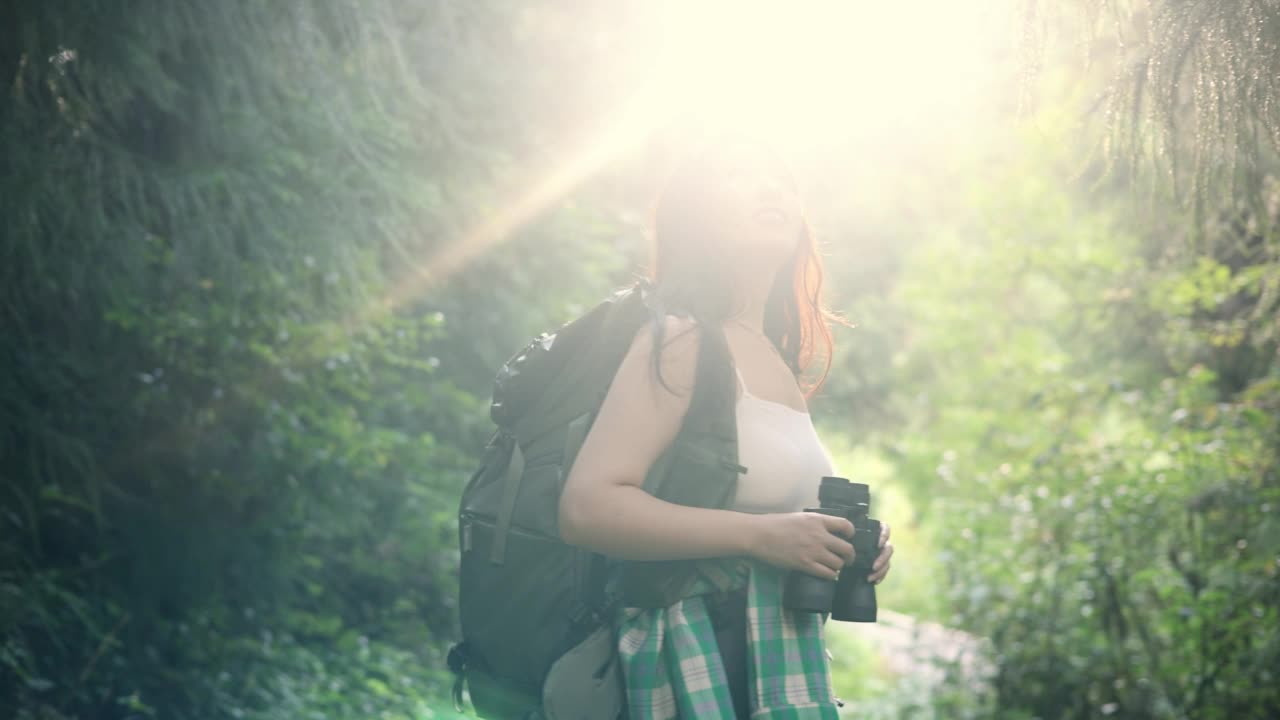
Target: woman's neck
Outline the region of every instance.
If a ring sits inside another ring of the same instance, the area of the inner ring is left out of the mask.
[[[767,285],[760,283],[739,283],[740,292],[737,304],[737,310],[726,319],[758,333],[764,334],[764,315],[771,284]]]

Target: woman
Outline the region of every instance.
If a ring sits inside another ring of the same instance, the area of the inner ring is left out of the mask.
[[[804,400],[822,381],[801,385],[819,355],[830,365],[830,333],[820,299],[821,269],[814,242],[802,215],[794,182],[778,158],[764,145],[736,139],[691,153],[672,175],[656,210],[652,289],[669,315],[637,333],[568,475],[560,502],[560,529],[566,541],[621,560],[659,560],[743,557],[751,559],[749,577],[728,593],[698,594],[664,608],[625,608],[620,619],[620,647],[631,718],[756,717],[834,718],[836,707],[821,630],[826,617],[781,610],[781,578],[794,569],[830,579],[853,560],[852,524],[845,519],[800,511],[817,503],[818,480],[833,473],[830,459],[814,431]],[[689,406],[706,329],[722,331],[733,364],[739,462],[749,470],[739,477],[731,504],[723,509],[685,506],[657,499],[642,488],[649,470],[677,436]],[[877,584],[886,576],[893,550],[885,524],[870,581]],[[803,668],[778,674],[778,661],[804,654]],[[777,658],[766,657],[773,641],[801,643],[795,647],[773,648]],[[700,628],[714,629],[713,644]]]

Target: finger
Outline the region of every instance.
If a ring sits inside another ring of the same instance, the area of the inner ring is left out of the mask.
[[[887,576],[889,569],[889,565],[886,565],[879,570],[872,573],[867,576],[868,581],[874,584],[877,584]]]
[[[811,562],[807,567],[806,571],[810,574],[823,579],[830,580],[836,580],[838,573],[820,562]]]
[[[827,551],[820,556],[819,562],[829,569],[834,573],[838,573],[841,568],[845,566],[845,560],[835,552]]]
[[[879,569],[888,563],[894,551],[892,543],[889,543],[883,548],[873,563],[872,568],[874,571]]]
[[[826,548],[840,556],[843,560],[845,564],[851,564],[855,558],[855,551],[852,543],[833,535],[829,534],[824,543]]]
[[[890,542],[883,546],[879,555],[872,565],[873,569],[878,569],[888,563],[894,551],[894,545]]]
[[[854,526],[847,518],[825,515],[821,515],[825,528],[831,533],[852,539],[854,535]]]
[[[879,547],[884,547],[888,541],[890,536],[890,527],[888,523],[882,522],[880,528]]]

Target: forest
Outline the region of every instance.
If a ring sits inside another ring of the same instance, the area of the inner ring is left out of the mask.
[[[559,327],[646,270],[649,213],[682,121],[751,122],[773,134],[793,165],[827,265],[827,300],[842,315],[827,383],[809,400],[819,432],[845,472],[871,485],[877,515],[893,525],[893,570],[879,590],[881,622],[832,626],[833,677],[850,719],[1205,719],[1280,718],[1280,5],[1274,0],[1133,0],[730,3],[406,0],[254,2],[16,0],[0,10],[0,718],[24,720],[248,720],[457,718],[444,655],[458,636],[458,498],[489,435],[494,372],[535,334]]]

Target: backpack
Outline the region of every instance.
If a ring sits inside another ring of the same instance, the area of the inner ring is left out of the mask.
[[[544,685],[552,664],[591,637],[608,652],[612,643],[601,640],[613,598],[605,592],[610,565],[603,557],[560,541],[557,507],[563,480],[617,369],[637,332],[651,316],[640,284],[617,293],[554,333],[542,333],[505,363],[497,375],[489,414],[497,427],[462,495],[458,516],[460,563],[459,608],[463,641],[449,649],[449,667],[455,673],[454,702],[459,703],[464,679],[477,714],[486,718],[541,717]],[[609,681],[621,682],[615,667]]]
[[[478,716],[509,720],[531,718],[613,720],[626,714],[610,618],[617,605],[663,607],[679,599],[698,577],[731,577],[716,561],[671,561],[617,562],[560,541],[558,511],[561,486],[617,371],[638,330],[665,315],[650,286],[643,282],[618,292],[553,333],[539,335],[503,365],[496,377],[490,414],[497,427],[462,494],[458,515],[460,560],[459,606],[462,641],[449,649],[448,664],[455,677],[453,700],[458,706],[464,681]],[[703,332],[693,398],[677,438],[649,472],[644,488],[655,495],[681,504],[723,508],[742,469],[737,463],[731,361],[722,334]]]

